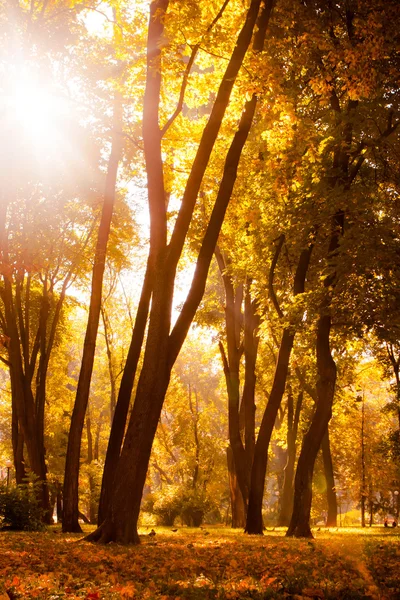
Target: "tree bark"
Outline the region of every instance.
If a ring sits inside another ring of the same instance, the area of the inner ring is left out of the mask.
[[[273,382],[267,405],[262,419],[256,444],[251,475],[251,482],[246,527],[245,531],[250,534],[263,534],[262,504],[267,466],[269,444],[277,415],[285,389],[290,357],[295,335],[295,325],[292,324],[284,329],[281,340]],[[294,296],[304,292],[305,281],[312,252],[312,244],[301,252],[295,274],[293,292]]]
[[[153,282],[153,263],[152,256],[149,256],[143,285],[130,345],[121,381],[110,433],[107,449],[103,474],[98,514],[98,524],[100,525],[105,519],[108,511],[113,490],[113,485],[116,469],[120,454],[133,387],[135,376],[143,342],[149,309]]]
[[[64,502],[63,513],[63,532],[82,532],[78,520],[78,488],[81,441],[87,404],[89,395],[101,306],[103,277],[109,236],[116,192],[116,179],[123,146],[122,137],[122,124],[123,116],[122,97],[119,91],[115,91],[112,142],[105,187],[104,198],[92,273],[92,285],[88,319],[81,366],[68,440],[65,469],[63,498]]]
[[[328,510],[327,525],[332,526],[337,526],[337,498],[334,477],[333,462],[330,448],[329,429],[329,425],[327,431],[323,439],[321,447],[323,458],[324,472],[327,489],[326,488]],[[318,399],[316,390],[306,381],[300,370],[296,367],[296,373],[300,383],[303,387],[304,390],[314,401],[317,404]]]
[[[295,468],[297,437],[298,427],[303,397],[303,392],[301,391],[298,396],[295,410],[293,404],[293,396],[290,390],[288,396],[288,422],[287,445],[287,461],[284,472],[284,480],[281,498],[281,507],[278,522],[278,526],[288,526],[290,522],[290,518],[293,510],[293,484]]]
[[[317,367],[318,371],[317,392],[318,403],[310,427],[305,436],[298,462],[295,479],[294,507],[289,527],[286,535],[298,537],[313,537],[309,523],[312,498],[312,480],[315,461],[323,439],[326,433],[329,421],[331,417],[336,378],[336,366],[331,354],[329,341],[331,326],[331,318],[329,314],[319,317],[317,329]]]
[[[12,420],[11,431],[13,454],[13,459],[17,485],[22,484],[26,476],[24,457],[24,439],[22,431],[18,421],[14,397],[14,393],[11,394],[12,402]],[[11,377],[11,389],[13,385]]]
[[[192,416],[193,430],[193,434],[195,449],[195,463],[193,471],[192,484],[192,488],[196,489],[198,481],[200,470],[200,441],[198,433],[198,421],[199,417],[198,404],[198,398],[196,389],[194,389],[195,402],[195,406],[193,405],[192,398],[192,387],[189,381],[188,390],[188,398],[190,411]]]
[[[326,525],[332,527],[337,527],[337,514],[338,510],[334,476],[333,464],[330,446],[329,429],[328,427],[322,441],[322,451],[327,494],[328,512]]]
[[[219,192],[202,243],[191,288],[174,328],[170,334],[173,291],[176,270],[193,212],[200,185],[226,109],[234,83],[251,39],[261,1],[252,0],[246,19],[224,76],[196,155],[169,246],[167,247],[166,207],[161,148],[161,131],[158,124],[158,115],[161,81],[161,41],[163,37],[163,19],[168,6],[168,0],[157,0],[151,3],[148,36],[148,64],[144,104],[143,131],[150,214],[150,251],[154,256],[155,270],[149,326],[142,368],[138,383],[136,395],[115,476],[112,498],[105,520],[88,539],[106,542],[113,540],[123,543],[138,543],[137,521],[153,441],[169,381],[172,367],[179,353],[204,292],[209,267],[236,177],[239,159],[252,122],[255,106],[254,100],[246,107],[227,156]]]
[[[230,492],[231,510],[231,524],[232,528],[244,528],[246,520],[246,510],[242,495],[238,483],[236,474],[232,449],[228,445],[227,452],[227,462]]]
[[[111,425],[113,420],[116,404],[117,399],[116,390],[116,377],[114,371],[113,358],[112,353],[108,318],[104,306],[101,307],[101,312],[104,330],[105,339],[110,383],[110,423]]]
[[[240,362],[243,351],[241,337],[241,333],[243,318],[242,310],[243,290],[243,285],[239,285],[235,290],[232,279],[226,271],[226,265],[221,252],[216,248],[216,255],[225,288],[225,325],[227,349],[227,356],[221,341],[219,345],[225,378],[228,400],[228,430],[230,445],[234,463],[235,483],[239,486],[246,512],[248,497],[248,481],[246,465],[246,453],[242,437],[243,424],[240,413],[241,406],[240,389]]]

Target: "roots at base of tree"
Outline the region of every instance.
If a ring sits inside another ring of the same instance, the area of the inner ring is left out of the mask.
[[[64,521],[62,524],[62,532],[65,533],[83,533],[83,531],[79,524],[69,527],[64,524]]]
[[[259,518],[255,519],[251,518],[251,514],[249,519],[248,515],[246,526],[244,530],[244,533],[246,533],[250,535],[263,535],[264,528],[264,524],[262,519],[261,522]]]
[[[262,527],[261,531],[257,528],[248,527],[244,529],[244,533],[251,535],[258,535],[262,536],[263,534],[263,529]]]
[[[136,533],[133,540],[129,540],[117,539],[115,531],[115,527],[111,520],[106,519],[97,529],[88,535],[83,538],[83,541],[102,544],[107,544],[113,542],[124,544],[133,544],[135,545],[140,544],[140,539],[138,534]]]
[[[306,527],[297,527],[291,530],[290,527],[286,533],[286,537],[307,538],[314,539],[314,537],[312,533],[310,528],[308,526]]]

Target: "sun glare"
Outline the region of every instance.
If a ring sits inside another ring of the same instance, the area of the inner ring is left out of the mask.
[[[43,152],[46,148],[50,150],[58,142],[63,134],[62,129],[62,121],[68,111],[67,103],[48,86],[37,81],[30,77],[22,77],[12,86],[8,98],[8,120],[10,129],[35,151]]]

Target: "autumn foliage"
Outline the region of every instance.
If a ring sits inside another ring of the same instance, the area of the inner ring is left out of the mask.
[[[142,545],[138,548],[126,548],[119,546],[95,547],[79,542],[76,537],[66,537],[56,530],[43,534],[1,534],[0,570],[2,581],[0,590],[5,598],[77,598],[96,599],[139,598],[171,600],[180,599],[230,599],[253,598],[257,600],[268,598],[316,599],[379,598],[396,599],[400,580],[397,565],[399,555],[398,536],[382,535],[382,530],[375,530],[368,535],[361,535],[359,530],[347,530],[337,533],[318,533],[315,542],[293,540],[289,542],[282,537],[283,530],[265,534],[264,538],[246,537],[242,534],[221,530],[181,530],[174,532],[158,528],[155,536],[149,536],[149,530],[142,529]]]

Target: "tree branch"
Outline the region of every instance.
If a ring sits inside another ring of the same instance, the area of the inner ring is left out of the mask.
[[[283,319],[284,315],[280,307],[273,285],[274,276],[275,270],[285,239],[285,235],[281,234],[278,239],[278,243],[275,252],[271,265],[269,273],[268,284],[268,289],[270,298],[280,319]]]
[[[174,121],[180,113],[182,109],[189,76],[195,59],[199,49],[200,49],[201,42],[198,42],[192,49],[190,57],[185,70],[181,87],[178,103],[176,108],[174,112],[165,124],[161,131],[161,137],[163,137]],[[221,8],[212,22],[209,26],[206,31],[206,36],[210,33],[212,29],[217,22],[222,16],[225,9],[230,0],[225,0]]]
[[[258,98],[254,95],[247,103],[239,124],[238,130],[235,135],[227,155],[224,167],[224,172],[218,193],[197,260],[196,268],[191,287],[184,305],[170,336],[170,360],[174,361],[179,352],[204,292],[209,267],[215,248],[228,204],[231,196],[236,179],[239,160],[251,126]]]
[[[203,133],[184,192],[181,205],[169,245],[168,267],[173,273],[179,260],[191,221],[199,190],[224,116],[230,99],[231,93],[251,40],[255,24],[258,16],[261,0],[252,0],[246,16],[245,22],[240,32],[234,49],[221,83],[208,121],[204,129]]]

